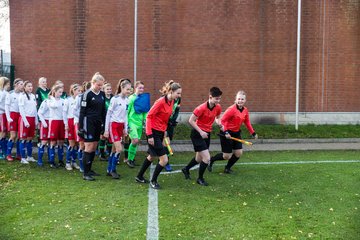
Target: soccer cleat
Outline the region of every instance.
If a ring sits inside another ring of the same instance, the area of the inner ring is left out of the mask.
[[[84,175],[83,178],[83,180],[89,181],[93,181],[96,179],[94,178],[93,177],[88,175]]]
[[[165,166],[165,170],[168,172],[169,172],[173,171],[172,167],[169,163]]]
[[[234,172],[231,170],[231,169],[225,168],[224,171],[225,174],[230,174]]]
[[[27,160],[29,162],[38,162],[32,157],[27,157],[26,161]]]
[[[77,163],[75,161],[73,164],[72,162],[72,167],[78,170],[81,168],[77,165]]]
[[[10,155],[9,154],[6,158],[6,160],[10,162],[14,161],[14,158]]]
[[[55,169],[59,167],[54,163],[50,163],[49,167],[50,165],[50,169],[51,168]]]
[[[69,171],[73,170],[73,169],[70,163],[66,163],[65,168],[65,169]]]
[[[24,158],[21,159],[21,164],[29,164],[29,162]]]
[[[150,184],[151,188],[156,189],[160,189],[160,186],[158,182],[156,181],[151,181]]]
[[[107,161],[107,157],[103,154],[100,154],[99,159],[100,157],[100,161]]]
[[[4,160],[5,158],[6,157],[2,154],[0,154],[0,160]]]
[[[147,183],[148,181],[143,177],[137,177],[139,176],[135,177],[136,182],[141,183]]]
[[[65,165],[63,161],[59,161],[59,165],[58,163],[59,167],[65,167]]]
[[[197,181],[198,184],[202,186],[208,186],[208,183],[203,179],[198,178]]]
[[[134,161],[129,160],[129,161],[126,162],[126,163],[130,168],[134,168],[135,166],[135,165]]]
[[[113,171],[114,172],[110,172],[110,176],[111,175],[113,179],[119,179],[120,177],[119,173],[118,175],[117,172]]]
[[[185,177],[185,179],[191,179],[189,169],[188,171],[185,167],[181,169],[183,170],[182,171]]]
[[[20,160],[22,160],[21,155],[17,155],[15,159],[16,160],[22,161]]]
[[[37,165],[40,167],[43,167],[43,162],[41,161],[37,161]]]
[[[80,173],[84,173],[84,169],[80,168],[79,171]]]

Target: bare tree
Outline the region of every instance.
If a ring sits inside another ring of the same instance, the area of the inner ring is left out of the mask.
[[[9,0],[0,0],[0,26],[1,26],[9,20]]]

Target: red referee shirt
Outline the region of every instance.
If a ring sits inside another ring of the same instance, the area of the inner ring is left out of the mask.
[[[235,104],[234,104],[227,109],[223,115],[221,119],[221,123],[224,127],[224,131],[231,131],[235,132],[239,131],[242,124],[244,123],[251,135],[255,132],[250,122],[249,113],[247,108],[243,106],[242,110],[238,109],[237,105]]]
[[[217,104],[211,109],[209,105],[208,101],[207,101],[194,109],[193,113],[197,118],[196,123],[201,130],[207,132],[211,132],[213,123],[216,117],[218,117],[221,113],[221,108],[220,104]]]
[[[147,136],[152,135],[152,129],[153,129],[164,132],[166,131],[169,119],[172,113],[174,101],[169,101],[166,96],[164,96],[155,101],[154,105],[153,105],[148,113],[146,120],[146,134]]]

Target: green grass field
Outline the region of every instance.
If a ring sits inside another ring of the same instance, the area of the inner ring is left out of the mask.
[[[158,191],[159,231],[159,239],[360,239],[360,163],[335,163],[340,160],[359,160],[359,151],[283,151],[279,152],[246,152],[239,164],[234,166],[234,175],[222,174],[224,161],[215,164],[213,173],[206,172],[205,177],[211,186],[201,187],[195,183],[197,170],[191,171],[192,180],[186,181],[181,173],[162,175],[158,178],[162,188]],[[135,183],[134,178],[139,168],[130,169],[122,163],[117,170],[122,176],[120,180],[113,180],[105,175],[106,163],[97,161],[94,169],[103,174],[94,182],[84,182],[79,172],[69,172],[64,169],[37,168],[35,165],[25,166],[18,162],[12,163],[0,161],[0,239],[146,239],[146,233],[148,217],[148,186]],[[176,171],[192,157],[192,153],[176,153],[172,160]],[[317,161],[330,160],[326,163],[276,164],[280,162]],[[141,153],[139,159],[145,154]]]

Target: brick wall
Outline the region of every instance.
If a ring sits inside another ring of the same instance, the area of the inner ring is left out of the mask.
[[[158,90],[166,80],[173,79],[180,82],[183,88],[183,98],[182,111],[190,111],[207,98],[208,89],[212,86],[219,86],[224,92],[222,105],[225,108],[233,102],[235,93],[242,88],[248,94],[248,105],[251,111],[260,112],[295,112],[296,43],[297,21],[297,0],[256,1],[250,0],[138,0],[138,44],[137,79],[144,81],[154,100],[158,95]],[[25,79],[36,79],[41,76],[47,76],[51,83],[59,78],[68,84],[88,80],[98,71],[114,84],[122,77],[133,77],[134,7],[134,0],[109,0],[105,1],[87,0],[45,0],[33,1],[11,0],[10,5],[11,43],[13,64],[16,65],[16,75]],[[360,111],[360,101],[357,95],[360,84],[360,27],[360,0],[303,0],[301,49],[300,112],[353,112]]]

